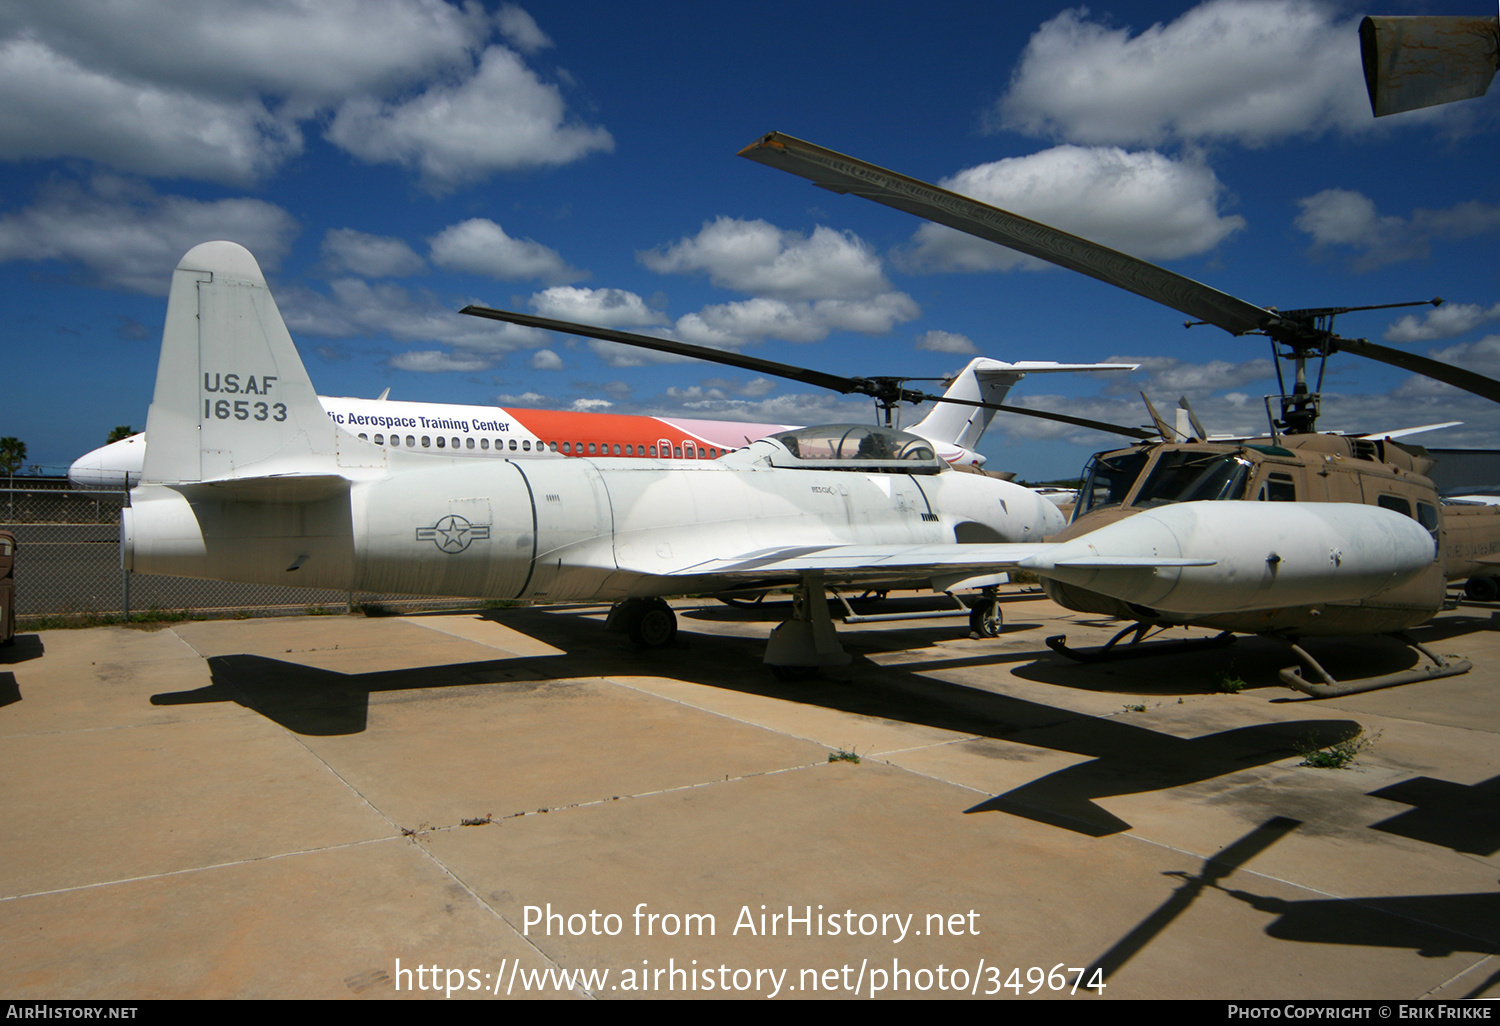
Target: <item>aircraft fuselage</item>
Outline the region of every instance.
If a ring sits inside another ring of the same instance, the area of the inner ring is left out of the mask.
[[[604,599],[716,590],[724,582],[691,577],[691,566],[733,554],[850,544],[930,544],[956,541],[1035,542],[1063,526],[1054,504],[1006,481],[944,470],[917,474],[770,467],[761,452],[775,443],[759,442],[730,456],[684,468],[652,460],[504,460],[434,465],[420,458],[399,473],[289,480],[281,492],[262,484],[253,493],[229,484],[156,484],[137,487],[124,524],[127,566],[138,572],[310,587],[533,600]]]

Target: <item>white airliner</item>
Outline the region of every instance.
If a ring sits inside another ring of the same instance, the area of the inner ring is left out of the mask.
[[[803,426],[635,415],[319,396],[326,415],[349,432],[385,448],[465,457],[610,456],[662,459],[713,459],[764,437]],[[951,382],[944,397],[1001,404],[1013,384],[1028,374],[1065,371],[1134,370],[1134,364],[1064,364],[1052,362],[1007,362],[977,357]],[[938,402],[924,419],[907,430],[930,441],[939,455],[951,464],[980,467],[986,458],[975,450],[995,410]],[[140,480],[146,445],[143,432],[86,453],[70,466],[69,480],[79,487],[134,487]],[[254,418],[260,394],[248,391],[237,375],[204,373],[205,402],[222,407],[226,417]]]

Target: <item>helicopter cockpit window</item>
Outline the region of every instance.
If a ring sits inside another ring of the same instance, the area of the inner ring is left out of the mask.
[[[1412,517],[1411,503],[1406,498],[1388,494],[1382,494],[1377,497],[1377,503],[1379,507],[1394,511],[1408,517]]]
[[[1294,481],[1290,474],[1270,473],[1255,498],[1265,501],[1296,501],[1296,489]]]
[[[1179,502],[1243,499],[1253,466],[1249,461],[1232,454],[1179,450],[1162,453],[1132,504],[1141,507]]]
[[[1431,504],[1417,501],[1417,521],[1436,538],[1439,528],[1440,521],[1437,508]]]
[[[808,427],[772,436],[770,440],[779,444],[786,452],[772,455],[772,465],[813,469],[911,473],[937,473],[946,466],[925,439],[896,430],[869,425],[835,424]]]
[[[1123,453],[1097,455],[1091,459],[1085,470],[1075,509],[1074,519],[1094,509],[1122,503],[1144,467],[1149,455],[1146,451],[1132,451]]]

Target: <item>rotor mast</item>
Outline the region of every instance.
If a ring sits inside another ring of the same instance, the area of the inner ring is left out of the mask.
[[[1337,349],[1340,341],[1359,342],[1368,344],[1368,340],[1340,340],[1333,330],[1334,320],[1340,313],[1430,305],[1439,306],[1444,302],[1440,297],[1425,301],[1338,307],[1312,308],[1276,312],[1278,316],[1263,332],[1273,340],[1273,352],[1277,344],[1287,347],[1286,353],[1275,353],[1279,358],[1293,361],[1294,379],[1292,392],[1279,395],[1281,418],[1273,427],[1288,433],[1297,434],[1314,432],[1320,410],[1321,388],[1328,356]],[[1308,388],[1307,360],[1314,355],[1319,361],[1316,387]],[[1278,359],[1278,382],[1282,381],[1280,363]]]

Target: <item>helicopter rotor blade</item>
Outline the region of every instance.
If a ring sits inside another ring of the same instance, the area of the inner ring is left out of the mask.
[[[844,377],[718,349],[666,339],[470,304],[458,312],[464,314],[597,339],[732,366],[751,371],[782,377],[846,394],[857,393],[865,394],[866,379]]]
[[[1141,429],[1033,408],[946,397],[942,395],[917,393],[908,397],[909,401],[919,402],[928,401],[975,407],[1028,416],[1140,439],[1151,439],[1156,437],[1154,433]]]
[[[1332,343],[1333,350],[1352,353],[1445,383],[1496,402],[1500,402],[1500,382],[1486,376],[1426,357],[1373,343],[1363,339],[1335,338]]]
[[[940,402],[1014,413],[1137,438],[1153,437],[1146,431],[1110,423],[1023,407],[946,397],[900,387],[900,379],[846,377],[689,343],[470,304],[459,313],[623,344],[723,364],[829,389],[840,393],[869,395],[882,402]]]
[[[1427,16],[1365,16],[1359,27],[1364,74],[1374,117],[1483,96],[1500,67],[1500,19],[1493,17]]]
[[[740,151],[740,156],[798,175],[834,192],[855,194],[1101,280],[1238,335],[1264,328],[1279,321],[1277,314],[1151,263],[973,199],[775,131]]]
[[[1254,305],[1156,265],[950,191],[774,131],[740,151],[739,155],[808,179],[834,192],[855,194],[1101,280],[1238,335],[1259,331],[1292,348],[1298,357],[1321,348],[1351,352],[1441,381],[1500,403],[1500,381],[1441,362],[1358,339],[1347,339],[1315,328],[1304,315],[1340,312],[1336,310],[1279,312]]]

